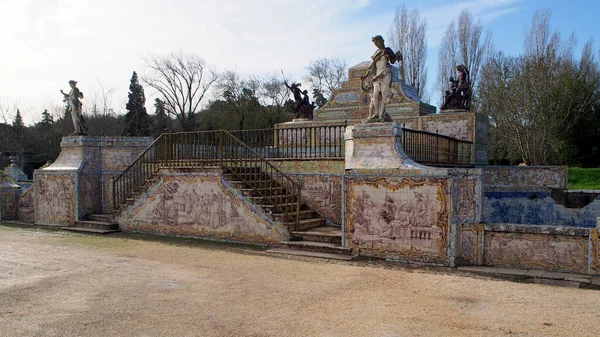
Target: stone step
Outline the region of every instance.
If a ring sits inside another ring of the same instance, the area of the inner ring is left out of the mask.
[[[292,235],[294,239],[298,239],[301,241],[308,241],[321,242],[332,243],[336,244],[341,245],[342,237],[341,227],[335,226],[322,226],[306,230],[298,231],[292,231]]]
[[[293,255],[309,257],[330,259],[350,261],[354,258],[352,255],[347,255],[326,253],[307,251],[290,249],[278,248],[268,249],[266,253],[276,254],[289,255]]]
[[[268,194],[274,195],[287,194],[285,188],[279,188],[276,187],[272,188],[241,188],[239,189],[242,194],[248,196],[253,196],[270,195]]]
[[[75,221],[74,227],[85,228],[97,229],[104,230],[115,230],[119,228],[119,227],[118,223],[110,222],[99,221],[87,220],[83,220],[81,221]]]
[[[298,206],[297,202],[287,202],[285,203],[281,203],[276,205],[266,204],[259,204],[257,205],[268,212],[275,213],[296,212],[296,210]],[[304,210],[308,209],[308,206],[304,203],[300,203],[300,210]]]
[[[258,167],[232,167],[228,169],[229,172],[244,173],[256,173],[261,172],[261,169]]]
[[[296,212],[289,212],[287,215],[283,213],[273,213],[272,216],[275,221],[284,222],[289,222],[295,220],[296,216]],[[319,217],[318,213],[311,209],[301,209],[299,213],[299,219],[301,220],[308,219],[317,218]]]
[[[116,222],[114,220],[114,214],[112,213],[105,213],[103,214],[99,213],[97,214],[89,214],[86,216],[87,220],[96,221],[108,222],[112,223]]]
[[[309,230],[315,228],[321,227],[326,225],[326,219],[319,217],[313,217],[315,218],[302,219],[301,218],[299,222],[296,226],[295,222],[289,222],[285,223],[286,226],[294,231],[298,231]]]
[[[248,197],[252,202],[254,204],[271,204],[275,202],[282,203],[295,203],[297,199],[295,195],[291,195],[281,194],[279,195],[275,195],[263,197],[264,196],[254,196]]]
[[[61,229],[71,231],[84,233],[99,234],[107,234],[111,233],[120,232],[120,230],[119,229],[113,230],[108,230],[91,228],[77,227],[61,227]]]
[[[273,180],[262,181],[262,182],[254,184],[253,183],[252,181],[247,181],[249,182],[238,180],[230,180],[226,178],[225,180],[232,186],[237,189],[249,189],[256,188],[256,186],[261,186],[257,188],[263,188],[262,186],[267,187],[267,186],[271,186],[274,188],[283,188],[277,181]]]
[[[331,243],[320,242],[310,241],[287,241],[280,243],[287,245],[291,249],[299,250],[316,252],[333,254],[352,255],[352,249],[348,247],[344,247],[340,245]]]

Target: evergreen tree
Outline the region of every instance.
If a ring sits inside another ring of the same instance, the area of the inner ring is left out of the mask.
[[[150,136],[150,119],[145,107],[145,97],[143,88],[139,82],[137,73],[134,71],[131,78],[128,96],[129,100],[126,105],[127,112],[125,118],[126,127],[123,134],[127,136]]]
[[[154,103],[155,111],[154,121],[152,129],[152,136],[158,136],[162,134],[162,133],[166,133],[171,132],[171,121],[166,111],[166,103],[160,99],[156,98]]]
[[[317,107],[320,108],[324,106],[327,102],[328,101],[323,95],[320,89],[314,88],[313,91],[313,99]]]
[[[54,122],[53,118],[48,112],[46,108],[42,113],[42,119],[41,124],[44,126],[49,126],[53,124]]]
[[[14,120],[13,121],[12,125],[15,130],[17,130],[17,132],[23,131],[25,128],[25,126],[23,122],[21,114],[19,109],[17,109],[16,115]]]
[[[19,109],[17,109],[16,115],[13,121],[12,126],[14,130],[16,138],[17,144],[17,149],[18,153],[22,153],[23,151],[23,143],[25,130],[25,126]]]

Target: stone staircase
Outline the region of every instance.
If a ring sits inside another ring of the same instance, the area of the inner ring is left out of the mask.
[[[342,236],[341,227],[337,226],[327,225],[326,219],[323,218],[305,202],[300,199],[299,223],[295,225],[296,210],[298,199],[297,195],[289,193],[286,188],[256,167],[238,167],[229,169],[228,173],[224,173],[224,179],[234,188],[249,199],[253,204],[259,207],[275,221],[283,223],[291,234],[291,241],[280,242],[285,248],[275,248],[267,251],[271,253],[297,255],[347,260],[351,259],[351,248],[341,246]],[[261,189],[252,188],[251,186],[268,186]]]
[[[86,216],[86,220],[75,221],[74,225],[66,227],[61,227],[61,229],[66,230],[77,232],[85,233],[100,234],[107,234],[116,232],[120,232],[119,225],[114,219],[114,214],[89,214]]]
[[[290,241],[281,242],[282,246],[287,248],[275,248],[268,251],[271,253],[297,255],[347,260],[351,259],[351,248],[341,246],[342,237],[341,226],[327,225],[327,221],[306,203],[300,199],[299,223],[295,225],[296,209],[298,202],[297,195],[288,192],[284,186],[257,167],[232,167],[225,170],[223,177],[231,187],[237,190],[243,195],[254,205],[260,208],[276,222],[283,223],[291,234]],[[122,205],[118,205],[115,214],[119,214],[147,192],[159,179],[155,176],[142,183],[132,196],[126,198]],[[96,233],[101,230],[105,231],[113,227],[102,227],[99,223],[99,215],[92,214],[88,220],[77,222],[75,227],[68,227],[64,229],[91,232]],[[264,186],[261,188],[255,188],[251,186]],[[118,224],[114,228],[118,230]]]

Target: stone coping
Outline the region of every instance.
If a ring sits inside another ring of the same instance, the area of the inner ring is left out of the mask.
[[[522,224],[483,224],[484,228],[484,231],[497,232],[504,232],[517,233],[532,234],[555,235],[579,236],[588,237],[589,233],[592,228],[584,227],[555,226],[526,225]]]
[[[109,147],[114,146],[121,147],[125,146],[146,147],[156,139],[152,137],[122,137],[100,136],[72,136],[68,137],[63,137],[61,141],[61,148],[68,147],[90,146],[99,147]]]

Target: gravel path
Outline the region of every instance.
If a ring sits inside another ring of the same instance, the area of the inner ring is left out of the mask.
[[[600,291],[546,286],[463,276],[457,274],[398,266],[383,268],[386,264],[370,265],[364,262],[332,262],[316,259],[275,257],[241,247],[171,239],[150,240],[127,234],[101,237],[62,232],[0,226],[0,336],[497,336],[501,335],[532,336],[597,336],[600,313]]]

